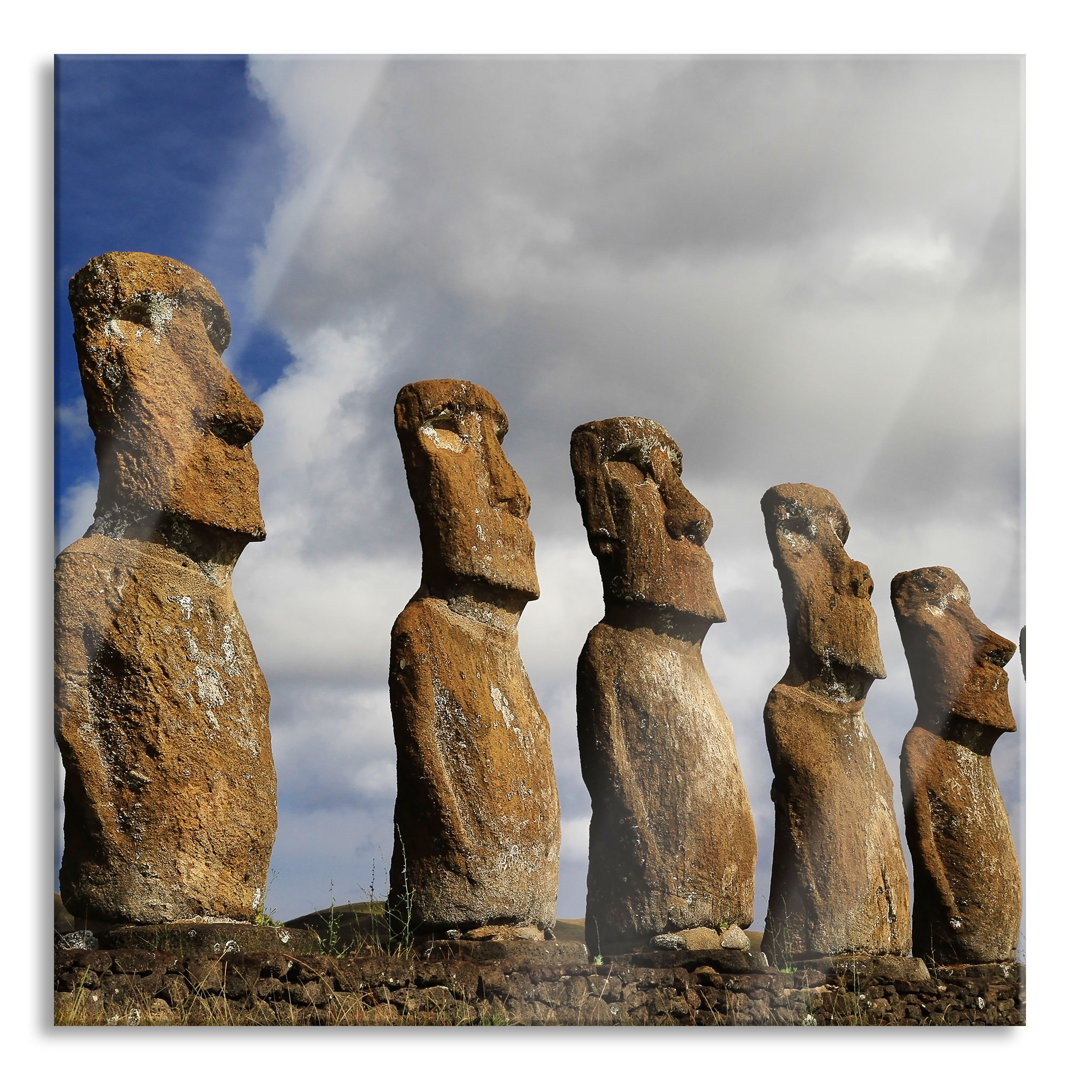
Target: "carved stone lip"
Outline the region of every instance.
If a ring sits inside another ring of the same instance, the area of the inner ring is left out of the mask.
[[[616,628],[631,631],[642,629],[693,644],[701,644],[710,627],[721,620],[714,615],[706,616],[680,610],[670,605],[661,605],[610,597],[605,603],[604,622]]]

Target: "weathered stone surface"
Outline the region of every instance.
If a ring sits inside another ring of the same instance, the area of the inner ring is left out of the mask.
[[[772,487],[761,500],[769,543],[781,582],[789,635],[789,669],[770,695],[764,713],[766,737],[774,772],[772,792],[776,817],[771,889],[762,948],[775,964],[801,957],[852,952],[905,955],[911,946],[907,873],[892,801],[893,784],[862,712],[871,682],[885,676],[870,597],[873,584],[866,566],[851,559],[844,547],[850,528],[846,515],[831,492],[802,483]]]
[[[242,953],[281,953],[291,956],[319,953],[321,948],[319,937],[314,931],[292,927],[254,924],[246,922],[220,922],[196,920],[179,920],[168,924],[151,926],[130,925],[113,927],[102,935],[102,948],[140,948],[174,953],[181,956],[226,956]]]
[[[154,973],[142,976],[116,974],[110,953],[57,951],[54,958],[55,1024],[118,1023],[133,1010],[154,1011],[153,1000],[166,1003],[179,1024],[399,1024],[584,1023],[642,1024],[916,1024],[1024,1024],[1025,997],[1023,965],[1010,964],[935,968],[930,979],[920,959],[848,957],[791,973],[751,969],[747,954],[729,951],[657,951],[592,965],[579,944],[577,956],[562,954],[548,962],[535,962],[529,952],[545,947],[535,943],[530,949],[483,963],[449,958],[436,963],[382,956],[340,960],[325,969],[304,959],[288,973],[257,972],[260,956],[231,956],[223,961],[159,955],[153,961]],[[546,943],[554,951],[567,949],[560,943]],[[299,1001],[322,1002],[298,1007]]]
[[[657,935],[650,940],[650,947],[658,949],[693,950],[701,950],[718,949],[722,947],[721,937],[715,928],[708,927],[694,927],[674,932]]]
[[[578,730],[583,776],[592,798],[586,922],[586,939],[592,954],[622,953],[642,948],[656,935],[690,928],[752,922],[756,834],[730,724],[701,660],[701,643],[710,626],[724,618],[704,543],[712,528],[711,515],[682,485],[682,454],[668,433],[652,420],[628,417],[583,424],[572,433],[571,456],[576,491],[591,548],[598,560],[604,588],[605,617],[590,633],[579,659],[577,683]]]
[[[677,933],[665,933],[654,936],[649,943],[650,948],[662,950],[687,950],[687,945],[684,937]]]
[[[98,948],[98,941],[95,935],[90,931],[74,931],[64,934],[57,934],[55,943],[57,948],[73,950],[90,950]]]
[[[820,958],[805,964],[856,985],[859,981],[876,980],[890,980],[911,983],[926,983],[930,981],[930,975],[922,959],[916,956],[875,955],[848,954],[843,956]]]
[[[424,955],[432,961],[456,959],[468,960],[480,963],[506,963],[532,966],[542,964],[561,964],[584,963],[587,959],[585,943],[548,940],[541,942],[523,940],[493,939],[475,941],[463,939],[455,940],[437,940],[424,944]],[[490,993],[498,993],[497,980],[493,982],[489,973],[485,970],[484,979]]]
[[[737,926],[732,926],[723,931],[721,943],[722,947],[726,949],[732,949],[740,951],[748,951],[751,947],[750,941],[746,934]]]
[[[915,953],[937,964],[1007,961],[1016,959],[1022,908],[1022,890],[1019,867],[1006,809],[991,764],[991,750],[1002,733],[1017,730],[1008,697],[1008,677],[1003,669],[1015,652],[1015,645],[987,628],[971,611],[969,590],[953,570],[943,567],[930,567],[898,574],[892,581],[892,601],[912,678],[918,711],[915,723],[905,739],[901,756],[901,786],[914,879],[913,942]]]
[[[398,926],[406,920],[417,933],[497,925],[531,925],[545,931],[554,926],[560,832],[559,809],[548,727],[520,659],[516,626],[525,603],[538,596],[527,492],[500,447],[508,426],[501,407],[486,390],[464,381],[434,380],[408,385],[399,393],[394,415],[410,489],[420,526],[423,562],[421,587],[394,625],[391,644],[390,690],[397,754],[398,789],[388,909]]]
[[[81,375],[100,473],[95,530],[113,537],[127,535],[133,524],[157,525],[162,511],[254,541],[266,537],[258,499],[258,475],[249,444],[262,424],[262,415],[220,360],[232,334],[228,312],[209,280],[176,260],[138,253],[110,253],[92,260],[72,278],[69,291]]]
[[[545,941],[545,932],[536,926],[517,926],[495,925],[479,927],[467,931],[462,935],[465,939],[478,941],[491,940],[522,941]]]
[[[200,916],[250,918],[262,900],[276,823],[276,782],[270,746],[267,689],[231,590],[231,570],[247,542],[264,538],[250,441],[263,419],[219,359],[231,332],[225,308],[207,279],[172,259],[117,252],[94,260],[72,279],[70,294],[78,357],[101,476],[95,520],[85,536],[64,550],[57,560],[55,629],[56,733],[65,768],[65,849],[60,876],[62,898],[72,916],[109,922],[150,923]]]

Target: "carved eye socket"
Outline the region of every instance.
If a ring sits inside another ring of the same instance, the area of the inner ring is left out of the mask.
[[[459,435],[462,434],[458,418],[453,414],[445,411],[428,420],[426,425],[440,430],[452,432]]]
[[[448,408],[444,408],[437,415],[429,417],[422,423],[420,430],[422,435],[433,441],[439,448],[460,452],[470,440],[464,425],[462,415]]]
[[[125,304],[120,311],[118,316],[120,320],[151,328],[151,324],[149,306],[137,298]]]
[[[788,515],[783,522],[783,526],[786,531],[808,537],[813,536],[816,530],[812,526],[809,516],[797,512]]]
[[[640,471],[644,477],[654,479],[652,472],[652,464],[644,446],[641,442],[631,442],[622,446],[608,458],[609,462],[620,462],[632,465]]]
[[[635,461],[629,455],[620,455],[611,457],[604,463],[603,468],[609,477],[621,479],[625,483],[638,486],[651,476]]]

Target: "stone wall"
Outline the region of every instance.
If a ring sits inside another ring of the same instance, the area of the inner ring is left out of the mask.
[[[56,1024],[403,1025],[905,1025],[909,1026],[1020,1025],[1025,1023],[1024,965],[1005,964],[929,969],[929,979],[861,970],[857,963],[822,969],[730,971],[729,959],[720,952],[648,953],[589,963],[582,945],[540,943],[530,946],[429,950],[415,957],[385,954],[356,958],[222,950],[216,955],[185,955],[137,948],[56,950],[55,1017]]]

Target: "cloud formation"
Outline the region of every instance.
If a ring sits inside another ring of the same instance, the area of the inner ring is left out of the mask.
[[[357,898],[389,866],[394,757],[386,683],[390,625],[420,581],[420,544],[393,428],[392,405],[399,386],[421,378],[462,377],[483,385],[500,400],[511,422],[504,449],[530,491],[542,596],[522,615],[521,652],[549,721],[565,822],[559,913],[582,916],[589,807],[577,760],[574,678],[577,654],[602,610],[600,579],[580,522],[567,453],[576,424],[615,415],[646,415],[665,426],[684,451],[686,484],[717,522],[708,544],[728,620],[705,639],[704,659],[732,722],[759,830],[758,929],[769,887],[772,817],[761,707],[788,663],[783,611],[757,502],[773,483],[808,482],[832,489],[851,517],[850,553],[870,566],[888,679],[871,690],[866,713],[893,777],[915,705],[887,594],[893,573],[932,563],[952,566],[969,585],[978,616],[1014,641],[1022,623],[1021,61],[995,57],[254,58],[248,83],[278,121],[285,180],[253,262],[251,308],[286,341],[293,362],[258,398],[267,419],[254,444],[269,542],[249,547],[237,569],[234,588],[273,695],[272,723],[282,808],[271,902],[286,917],[327,904],[331,878],[339,901]],[[1016,824],[1022,821],[1024,690],[1017,660],[1010,668],[1020,734],[1001,741],[994,760]],[[85,509],[87,491],[68,492],[72,513]]]

